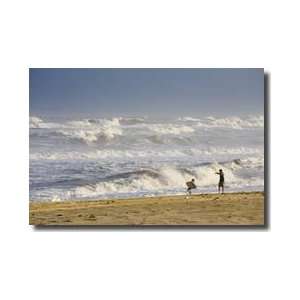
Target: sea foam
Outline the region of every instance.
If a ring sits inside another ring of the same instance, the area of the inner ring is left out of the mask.
[[[33,115],[30,120],[30,200],[37,200],[74,199],[111,198],[141,196],[163,194],[185,193],[185,181],[195,178],[198,192],[211,192],[216,191],[218,180],[216,173],[220,167],[224,170],[226,190],[264,190],[264,116],[232,117],[189,117],[158,119],[136,116],[130,117],[120,116],[109,118],[42,118]]]

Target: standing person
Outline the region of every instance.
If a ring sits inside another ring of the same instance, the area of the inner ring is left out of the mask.
[[[222,194],[224,194],[224,173],[222,169],[220,169],[218,170],[220,171],[215,174],[219,175],[218,191],[220,194],[220,190],[222,187]]]
[[[193,180],[186,182],[187,188],[187,195],[186,199],[188,199],[188,195],[191,196],[191,190],[196,188],[196,186],[194,182],[195,182],[195,179],[191,179]]]

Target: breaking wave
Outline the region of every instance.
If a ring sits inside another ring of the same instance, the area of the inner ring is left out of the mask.
[[[229,162],[221,163],[216,162],[212,163],[203,164],[199,166],[188,168],[182,168],[171,166],[163,166],[156,170],[146,170],[122,174],[115,177],[110,177],[98,183],[85,185],[74,189],[71,196],[75,198],[90,198],[107,196],[112,197],[113,195],[148,194],[172,193],[176,192],[181,193],[185,191],[185,182],[193,178],[195,178],[198,190],[204,189],[215,186],[218,181],[217,171],[222,168],[225,174],[225,181],[228,188],[241,185],[246,185],[250,186],[259,184],[257,177],[245,179],[237,175],[237,171],[243,168],[246,162],[242,160],[234,160]]]
[[[146,117],[122,117],[118,118],[118,119],[120,123],[120,124],[125,125],[132,125],[141,124],[145,122],[146,121]]]
[[[187,126],[180,126],[172,124],[157,124],[153,125],[148,125],[148,128],[152,131],[156,133],[162,134],[179,135],[185,133],[192,133],[196,130],[194,128]]]
[[[94,160],[98,159],[109,160],[140,159],[152,159],[156,158],[167,159],[195,158],[207,157],[212,157],[216,155],[236,155],[240,156],[251,155],[260,155],[262,151],[260,148],[252,148],[240,147],[238,148],[210,147],[205,149],[194,148],[184,149],[171,149],[157,150],[153,149],[133,150],[120,150],[116,149],[102,150],[98,150],[86,152],[79,152],[75,151],[67,152],[46,152],[30,153],[30,160]]]
[[[46,122],[40,118],[35,116],[31,116],[29,119],[29,128],[32,129],[46,129],[59,128],[64,125],[62,125],[62,124],[50,122]]]
[[[185,182],[193,177],[196,181],[200,192],[210,192],[215,190],[218,179],[215,173],[220,167],[225,171],[226,188],[234,190],[263,189],[264,162],[263,131],[264,120],[262,116],[216,118],[212,117],[190,117],[161,119],[155,119],[148,117],[86,118],[77,119],[73,118],[41,118],[37,116],[31,116],[29,121],[30,133],[30,198],[35,200],[99,198],[137,196],[141,196],[153,194],[167,194],[181,193],[185,191]]]
[[[119,123],[119,119],[115,119],[111,120],[102,120],[94,123],[90,121],[92,120],[74,121],[70,122],[66,125],[71,125],[71,127],[59,131],[57,132],[68,138],[77,140],[82,141],[88,144],[93,143],[100,141],[107,141],[111,140],[116,136],[122,135],[122,130]]]
[[[184,121],[182,122],[188,121],[193,122],[202,121],[198,118],[188,117],[182,117],[177,120],[179,121]]]
[[[213,128],[226,128],[235,129],[256,128],[263,128],[264,126],[264,117],[262,116],[251,116],[244,119],[237,117],[220,118],[208,117],[198,122],[198,126],[200,127]]]
[[[43,120],[37,117],[32,116],[32,117],[29,118],[29,127],[32,128],[40,128],[40,126],[43,122]]]
[[[115,118],[111,120],[103,119],[87,119],[72,121],[61,123],[53,123],[45,122],[41,119],[37,117],[30,117],[30,129],[49,129],[50,131],[43,132],[45,136],[61,136],[65,137],[70,140],[75,140],[83,142],[87,144],[96,143],[100,141],[107,141],[112,140],[116,136],[122,135],[122,130],[120,126],[119,120]],[[33,136],[37,133],[32,132]]]
[[[106,129],[100,128],[102,129],[84,130],[80,130],[75,131],[62,130],[57,132],[65,136],[70,139],[81,141],[87,144],[95,143],[101,141],[108,141],[112,139],[116,136],[122,134],[122,131],[118,129],[112,128]]]

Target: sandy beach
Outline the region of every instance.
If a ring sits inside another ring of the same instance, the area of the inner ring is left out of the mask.
[[[30,202],[29,221],[30,225],[264,225],[264,192],[250,192],[248,193],[208,194],[197,194],[188,199],[183,196],[170,196],[126,199],[110,200],[86,201],[48,202]]]

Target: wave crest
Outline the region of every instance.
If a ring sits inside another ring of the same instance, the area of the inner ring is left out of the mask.
[[[243,168],[244,161],[240,160],[234,160],[222,163],[217,162],[204,164],[195,167],[187,168],[181,168],[173,166],[164,166],[156,170],[148,170],[126,173],[115,178],[111,177],[107,178],[103,181],[93,184],[77,187],[73,192],[73,197],[98,197],[127,194],[127,195],[132,194],[166,193],[169,191],[176,191],[180,193],[185,192],[185,182],[193,178],[195,178],[198,191],[212,186],[216,186],[218,182],[218,177],[216,173],[221,167],[225,174],[225,182],[227,186],[247,184],[257,184],[257,177],[255,181],[251,182],[251,178],[246,180],[236,175],[235,171]]]
[[[179,135],[185,133],[192,133],[196,130],[195,129],[189,126],[180,126],[172,124],[156,124],[154,125],[148,125],[148,128],[153,131],[159,134]]]
[[[33,116],[32,115],[29,119],[29,127],[33,129],[34,128],[40,128],[40,126],[43,122],[44,121],[40,118]]]
[[[109,141],[118,136],[122,135],[122,130],[118,119],[106,120],[100,120],[94,123],[86,119],[87,120],[75,121],[70,122],[67,124],[72,126],[71,127],[57,132],[61,134],[68,138],[78,140],[88,144],[104,141]]]
[[[136,159],[152,159],[156,158],[165,159],[175,159],[194,158],[213,157],[216,155],[236,155],[240,156],[251,155],[263,155],[261,148],[248,148],[244,147],[232,148],[224,148],[210,147],[206,149],[193,148],[185,149],[171,149],[157,150],[153,149],[133,150],[104,149],[86,152],[79,152],[75,151],[69,152],[56,152],[54,153],[48,152],[30,153],[30,160],[79,160],[77,159],[86,160],[96,160],[100,159],[105,160],[113,160]]]
[[[262,116],[253,116],[243,119],[239,117],[218,118],[212,117],[208,117],[197,123],[198,127],[215,128],[224,128],[237,129],[258,128],[263,128],[264,126],[264,117]]]

